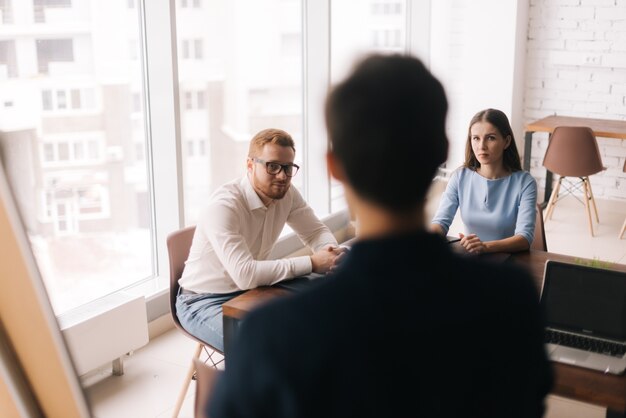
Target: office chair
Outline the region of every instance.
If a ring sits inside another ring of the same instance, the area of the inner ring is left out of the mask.
[[[580,200],[573,192],[580,191],[584,194],[582,198],[587,213],[590,233],[593,237],[593,229],[590,206],[592,203],[595,214],[596,221],[599,222],[598,214],[589,179],[590,175],[600,172],[604,169],[596,138],[591,129],[587,127],[578,127],[560,126],[555,128],[550,137],[548,146],[543,161],[543,166],[552,172],[559,175],[558,181],[550,197],[546,210],[546,221],[551,219],[556,203],[564,196],[560,196],[561,188],[564,180],[566,180],[565,190],[566,194],[571,194]],[[570,177],[578,177],[576,181],[569,180]]]
[[[212,367],[217,368],[218,364],[224,361],[223,352],[215,348],[196,337],[183,328],[176,314],[176,301],[179,289],[179,285],[178,280],[182,275],[185,263],[188,257],[196,226],[190,226],[173,232],[168,235],[166,241],[167,245],[170,269],[170,286],[169,295],[170,309],[175,326],[187,336],[198,343],[189,369],[182,388],[176,403],[173,416],[177,417],[184,401],[190,383],[195,377],[196,365],[192,362],[200,358],[203,349],[208,357],[206,360],[211,362]]]
[[[540,204],[536,204],[536,222],[534,232],[534,239],[532,243],[530,248],[534,250],[548,251],[547,246],[544,226],[543,213],[542,209]]]
[[[626,232],[626,219],[624,219],[624,225],[622,225],[622,229],[617,237],[617,238],[622,239],[623,235],[624,237],[624,232]],[[626,172],[626,160],[624,160],[624,168],[622,168],[622,170],[625,174]]]

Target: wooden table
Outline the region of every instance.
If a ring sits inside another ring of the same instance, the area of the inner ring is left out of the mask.
[[[278,287],[271,287],[265,286],[250,290],[228,301],[222,305],[223,315],[224,351],[224,356],[230,351],[233,337],[236,332],[240,322],[244,315],[256,307],[278,296],[285,295],[290,292],[286,289]],[[341,245],[349,248],[356,240],[356,236],[342,243]]]
[[[249,290],[242,294],[228,301],[222,305],[223,317],[224,347],[224,356],[225,360],[232,347],[232,342],[235,334],[240,324],[241,319],[250,311],[268,301],[280,296],[286,295],[290,292],[283,288],[264,286]]]
[[[547,117],[527,124],[525,128],[524,156],[523,161],[523,170],[530,171],[530,165],[532,141],[533,132],[547,132],[551,134],[557,126],[586,126],[592,129],[596,137],[620,139],[626,139],[626,121],[587,118],[560,116],[549,116]],[[553,177],[552,172],[546,169],[546,177],[544,189],[544,200],[542,207],[546,206],[552,191],[552,181]]]
[[[553,369],[555,373],[555,383],[551,393],[556,395],[581,401],[607,408],[607,417],[626,417],[626,375],[618,376],[605,374],[595,371],[553,362]],[[582,258],[553,253],[532,250],[511,255],[509,260],[528,269],[534,279],[539,290],[543,284],[543,276],[546,260],[552,260],[575,263]],[[626,264],[612,264],[610,269],[626,272]],[[582,260],[591,261],[586,259]]]
[[[553,362],[553,369],[555,373],[555,382],[552,394],[596,405],[607,408],[607,417],[626,417],[626,375],[618,376],[605,374],[595,371]],[[242,318],[253,309],[274,298],[289,294],[288,290],[272,287],[260,287],[249,291],[229,301],[223,305],[225,357],[227,357],[232,343],[232,339]],[[514,263],[528,270],[534,279],[538,290],[542,289],[545,264],[546,260],[552,260],[575,263],[581,260],[592,261],[571,256],[534,250],[511,254],[508,258],[502,257],[503,262]],[[626,272],[626,264],[612,264],[611,269]]]

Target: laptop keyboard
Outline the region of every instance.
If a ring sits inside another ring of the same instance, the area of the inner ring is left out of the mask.
[[[593,338],[576,335],[547,329],[545,333],[545,342],[555,344],[581,349],[588,351],[604,354],[616,357],[622,357],[626,352],[626,345]]]

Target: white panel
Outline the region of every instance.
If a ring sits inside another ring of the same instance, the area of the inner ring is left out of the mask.
[[[58,317],[58,321],[72,356],[78,375],[82,375],[91,370],[103,365],[147,344],[149,340],[145,300],[143,296],[133,297],[123,293],[115,293],[69,313]]]
[[[544,418],[602,418],[606,417],[606,409],[598,406],[554,395],[549,395],[546,400],[547,409]]]

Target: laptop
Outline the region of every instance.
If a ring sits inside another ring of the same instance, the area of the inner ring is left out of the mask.
[[[541,301],[546,317],[546,347],[549,357],[553,361],[618,375],[623,374],[626,369],[626,272],[622,272],[576,264],[548,260],[545,265],[543,286],[541,294]]]

